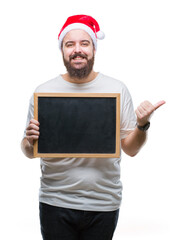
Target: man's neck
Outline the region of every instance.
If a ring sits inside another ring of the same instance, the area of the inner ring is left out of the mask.
[[[62,75],[63,79],[69,82],[74,83],[80,84],[81,83],[87,83],[93,80],[97,77],[98,73],[93,71],[91,71],[91,72],[86,78],[80,79],[76,78],[72,78],[68,73]]]

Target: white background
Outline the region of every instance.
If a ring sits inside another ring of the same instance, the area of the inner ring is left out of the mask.
[[[4,240],[16,239],[23,240],[41,240],[39,221],[38,194],[40,175],[39,159],[27,159],[21,152],[20,145],[25,125],[29,100],[36,86],[52,78],[65,71],[57,41],[57,36],[64,22],[68,16],[75,14],[85,14],[92,15],[99,23],[106,36],[104,40],[98,42],[98,50],[96,56],[95,70],[123,81],[128,87],[132,95],[135,108],[143,101],[147,99],[153,103],[163,99],[167,102],[153,115],[147,144],[135,158],[130,158],[123,154],[122,164],[123,200],[117,229],[115,233],[114,240],[148,239],[153,240],[177,239],[186,240],[186,163],[185,150],[186,146],[185,137],[186,133],[185,129],[186,123],[185,105],[186,101],[185,93],[186,67],[186,4],[184,0],[135,0],[95,1],[80,0],[62,1],[34,0],[30,1],[16,0],[9,0],[0,2],[0,108],[1,112],[0,121],[1,130],[0,135],[0,229],[0,238]]]

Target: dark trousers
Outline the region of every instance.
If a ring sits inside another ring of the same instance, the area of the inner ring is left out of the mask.
[[[105,212],[83,211],[70,209],[52,206],[42,203],[40,203],[40,216],[41,232],[44,240],[111,240],[113,236],[114,231],[116,227],[119,213],[119,210],[114,211],[110,212]]]

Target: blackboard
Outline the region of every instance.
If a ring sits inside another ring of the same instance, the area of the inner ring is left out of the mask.
[[[110,93],[65,93],[34,93],[34,118],[40,122],[40,134],[39,139],[34,144],[34,156],[37,157],[119,157],[120,153],[120,94]]]

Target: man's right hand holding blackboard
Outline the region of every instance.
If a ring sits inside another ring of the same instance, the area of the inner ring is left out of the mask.
[[[39,122],[37,120],[33,119],[31,119],[29,124],[26,130],[26,136],[23,140],[21,146],[24,153],[27,157],[32,158],[33,158],[33,146],[34,140],[38,140],[40,132],[39,131]]]

